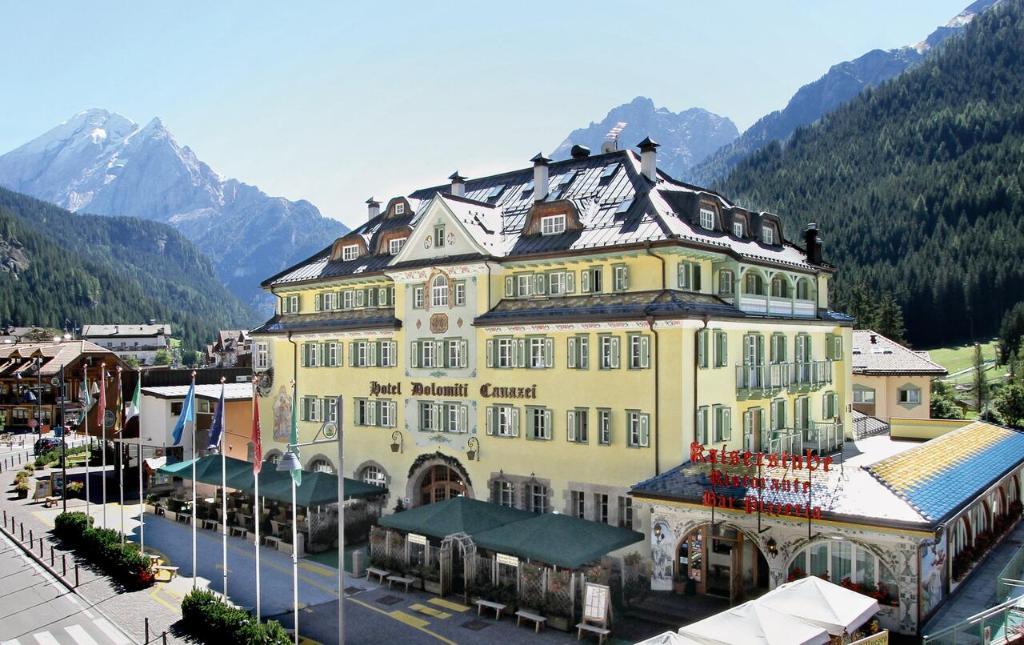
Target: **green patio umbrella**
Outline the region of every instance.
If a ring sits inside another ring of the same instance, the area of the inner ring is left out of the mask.
[[[185,461],[178,462],[171,464],[167,464],[157,469],[157,472],[174,476],[179,477],[191,478],[191,467],[193,460],[187,460]]]
[[[510,508],[497,504],[480,501],[462,497],[458,497],[444,501],[420,506],[398,513],[381,517],[379,521],[380,526],[429,536],[440,539],[455,533],[466,533],[472,536],[476,533],[511,524],[515,525],[536,515],[529,512]]]

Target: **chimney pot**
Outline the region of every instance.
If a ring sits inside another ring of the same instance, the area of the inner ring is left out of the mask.
[[[657,182],[656,149],[661,145],[653,141],[649,136],[637,144],[641,153],[641,173],[648,179],[653,182]]]
[[[378,216],[380,212],[380,203],[376,201],[372,196],[365,202],[368,207],[368,220],[372,220]]]
[[[542,153],[539,153],[530,160],[534,163],[534,200],[538,202],[543,201],[548,196],[549,184],[549,172],[548,165],[551,160],[545,157]]]
[[[465,177],[461,176],[457,170],[448,177],[451,181],[451,187],[450,194],[456,196],[464,196],[465,192]]]
[[[870,340],[871,344],[876,344],[877,342],[877,337],[875,334],[871,334],[870,336]]]
[[[589,157],[591,153],[590,149],[586,146],[577,144],[571,147],[570,153],[571,157],[576,160],[583,159]]]
[[[818,265],[822,264],[822,245],[816,223],[812,222],[808,224],[804,234],[804,238],[808,263],[812,265]]]

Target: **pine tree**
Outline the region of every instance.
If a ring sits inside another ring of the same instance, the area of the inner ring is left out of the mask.
[[[901,343],[905,343],[905,330],[903,316],[901,307],[891,293],[886,293],[882,298],[877,310],[877,317],[875,330],[887,337]]]

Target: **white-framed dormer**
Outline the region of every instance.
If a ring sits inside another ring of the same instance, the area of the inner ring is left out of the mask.
[[[566,213],[555,213],[557,214],[545,215],[540,218],[540,231],[542,236],[556,235],[566,232]]]
[[[715,221],[716,217],[715,212],[712,208],[704,205],[699,206],[698,221],[700,227],[705,230],[711,231],[715,230]]]
[[[351,261],[357,259],[359,256],[359,244],[348,244],[342,245],[341,256],[342,261]]]

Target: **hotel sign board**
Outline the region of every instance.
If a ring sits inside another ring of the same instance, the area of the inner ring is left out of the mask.
[[[401,382],[382,383],[372,380],[369,385],[369,396],[402,396],[404,392],[413,397],[440,398],[465,398],[470,396],[469,383],[444,384],[410,381],[407,385]],[[507,386],[484,383],[478,388],[479,396],[483,398],[518,399],[527,399],[532,400],[538,397],[537,385],[521,386]]]
[[[804,455],[785,452],[773,453],[717,449],[705,449],[703,445],[695,442],[691,444],[691,463],[710,465],[709,479],[711,487],[703,492],[702,503],[706,506],[744,511],[748,514],[759,513],[774,515],[821,519],[821,507],[813,504],[811,497],[811,479],[814,472],[830,473],[833,460],[830,456],[820,457],[807,450]],[[762,499],[767,491],[772,498],[776,492],[806,495],[806,501],[782,502]],[[718,487],[744,489],[747,493],[741,498],[718,493]],[[781,468],[787,476],[762,476],[764,469],[768,469],[771,474]]]

